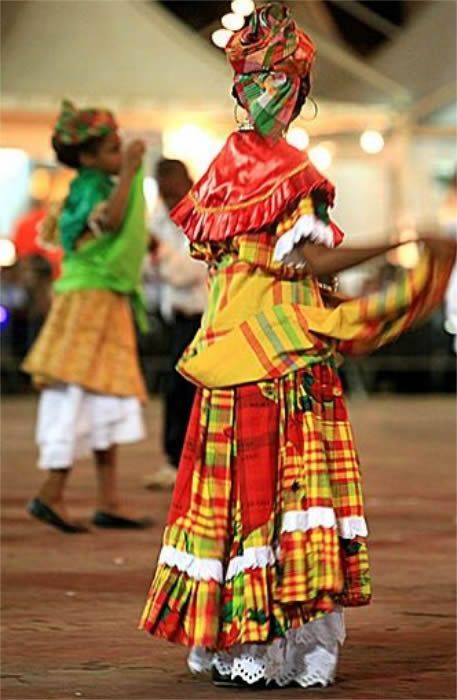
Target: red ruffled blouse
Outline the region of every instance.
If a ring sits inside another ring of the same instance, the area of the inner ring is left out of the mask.
[[[238,235],[265,231],[276,224],[280,218],[294,209],[301,198],[312,195],[314,200],[323,202],[329,207],[333,206],[335,192],[334,187],[312,164],[306,152],[300,151],[290,145],[283,139],[273,144],[265,140],[254,131],[240,131],[232,133],[201,179],[197,182],[171,213],[171,217],[184,231],[191,242],[222,241]],[[334,222],[330,222],[334,235],[335,246],[343,240],[343,234]]]

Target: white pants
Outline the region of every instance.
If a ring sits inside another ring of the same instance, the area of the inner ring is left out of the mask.
[[[78,385],[61,384],[42,391],[39,403],[36,436],[36,440],[39,447],[39,457],[38,466],[42,469],[70,468],[76,459],[89,455],[94,450],[104,450],[115,444],[129,443],[139,441],[145,437],[145,432],[140,402],[136,397],[119,397],[88,392]]]

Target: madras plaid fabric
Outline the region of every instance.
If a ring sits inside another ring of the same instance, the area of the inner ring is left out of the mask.
[[[294,227],[298,220],[303,216],[312,216],[315,214],[315,210],[312,198],[310,196],[300,199],[294,209],[289,215],[285,215],[278,224],[276,228],[276,235],[280,236],[282,235]]]
[[[235,88],[242,105],[248,112],[257,132],[264,136],[276,139],[280,137],[292,120],[295,105],[300,84],[299,78],[292,78],[283,73],[257,72],[259,73],[241,75],[235,78]]]
[[[241,103],[247,110],[257,131],[263,136],[278,138],[291,121],[300,85],[300,79],[309,73],[315,54],[315,47],[310,38],[296,26],[287,7],[279,3],[271,3],[257,9],[253,14],[248,27],[235,33],[230,40],[225,50],[229,61],[235,72],[234,86]]]
[[[274,380],[228,389],[198,390],[163,542],[163,549],[140,625],[151,633],[185,645],[224,649],[239,643],[269,641],[333,609],[338,605],[366,605],[370,599],[370,577],[364,537],[341,538],[340,518],[362,518],[363,508],[360,475],[342,390],[333,362],[329,362]],[[313,511],[333,516],[327,524],[322,519],[305,526],[299,522]],[[286,518],[296,519],[294,527],[285,527]]]
[[[401,277],[382,291],[363,298],[353,300],[345,304],[343,310],[345,314],[344,332],[340,334],[339,348],[342,353],[356,355],[370,352],[395,339],[410,327],[424,319],[443,301],[455,260],[455,247],[453,256],[450,248],[449,257],[437,258],[426,248],[418,265],[412,270],[404,271]],[[338,320],[342,329],[342,320],[340,316]]]
[[[382,291],[361,298],[344,301],[329,299],[329,307],[325,306],[317,280],[305,270],[297,272],[273,261],[273,252],[277,237],[269,234],[239,236],[222,244],[197,244],[197,254],[201,257],[208,256],[213,262],[208,311],[203,319],[201,328],[177,367],[188,379],[199,385],[214,387],[230,386],[277,377],[316,364],[337,352],[350,355],[370,352],[394,340],[408,328],[424,319],[442,301],[453,266],[453,259],[438,258],[425,251],[415,269],[404,271],[399,279]]]
[[[64,100],[61,107],[61,111],[54,129],[54,137],[59,143],[75,145],[81,144],[92,138],[105,136],[117,130],[118,126],[112,113],[107,110],[89,108],[81,110],[77,109],[74,104],[68,100]]]
[[[172,524],[179,518],[183,518],[182,527],[196,536],[204,538],[208,532],[214,533],[217,539],[224,538],[229,527],[229,516],[226,505],[231,493],[231,465],[233,445],[233,434],[234,412],[233,392],[225,390],[216,390],[212,392],[205,390],[197,396],[191,417],[172,504],[168,518],[168,524]],[[199,455],[197,464],[195,458]]]

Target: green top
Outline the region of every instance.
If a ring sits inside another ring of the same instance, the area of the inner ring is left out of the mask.
[[[78,238],[87,230],[87,223],[90,215],[98,204],[109,199],[114,188],[114,182],[110,176],[98,170],[82,167],[79,171],[78,176],[71,182],[70,191],[59,219],[60,242],[66,255],[72,253]]]
[[[108,289],[121,294],[132,295],[137,320],[142,330],[146,330],[146,319],[140,286],[141,269],[146,252],[148,236],[145,223],[145,207],[143,191],[143,169],[137,172],[132,182],[125,216],[120,228],[116,233],[106,232],[75,249],[74,245],[77,239],[87,228],[87,220],[96,205],[109,198],[113,188],[113,183],[110,177],[96,170],[83,168],[73,183],[59,220],[61,243],[65,252],[61,277],[55,282],[55,290],[60,293],[89,289]]]

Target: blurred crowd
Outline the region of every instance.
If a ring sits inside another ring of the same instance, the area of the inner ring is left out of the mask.
[[[192,387],[172,370],[178,358],[197,331],[206,300],[206,272],[203,264],[193,260],[187,254],[185,238],[168,217],[169,211],[193,184],[186,167],[178,160],[161,160],[157,166],[156,175],[160,196],[148,223],[151,238],[150,253],[145,261],[143,279],[149,319],[149,333],[138,336],[141,361],[150,393],[165,395],[165,412],[164,443],[170,464],[175,465],[179,455],[174,446],[181,444],[193,393]],[[36,337],[50,306],[53,280],[60,274],[61,250],[43,245],[40,238],[40,226],[47,214],[47,207],[40,201],[33,199],[27,212],[17,220],[11,240],[15,247],[15,264],[3,267],[0,288],[0,317],[2,346],[1,369],[3,392],[21,392],[30,390],[29,379],[19,371],[20,363]],[[455,305],[456,292],[450,288],[446,304],[424,325],[405,334],[397,342],[362,360],[346,362],[343,373],[349,391],[418,391],[446,392],[455,390],[455,365],[454,342],[457,323]],[[400,268],[398,259],[386,258],[377,267],[355,275],[348,274],[342,281],[343,291],[349,294],[367,293],[383,287],[395,278]],[[456,180],[450,181],[445,203],[447,208],[456,211]],[[172,421],[168,418],[177,396],[181,396],[182,416]],[[457,237],[457,223],[451,219],[446,231],[449,236]]]

